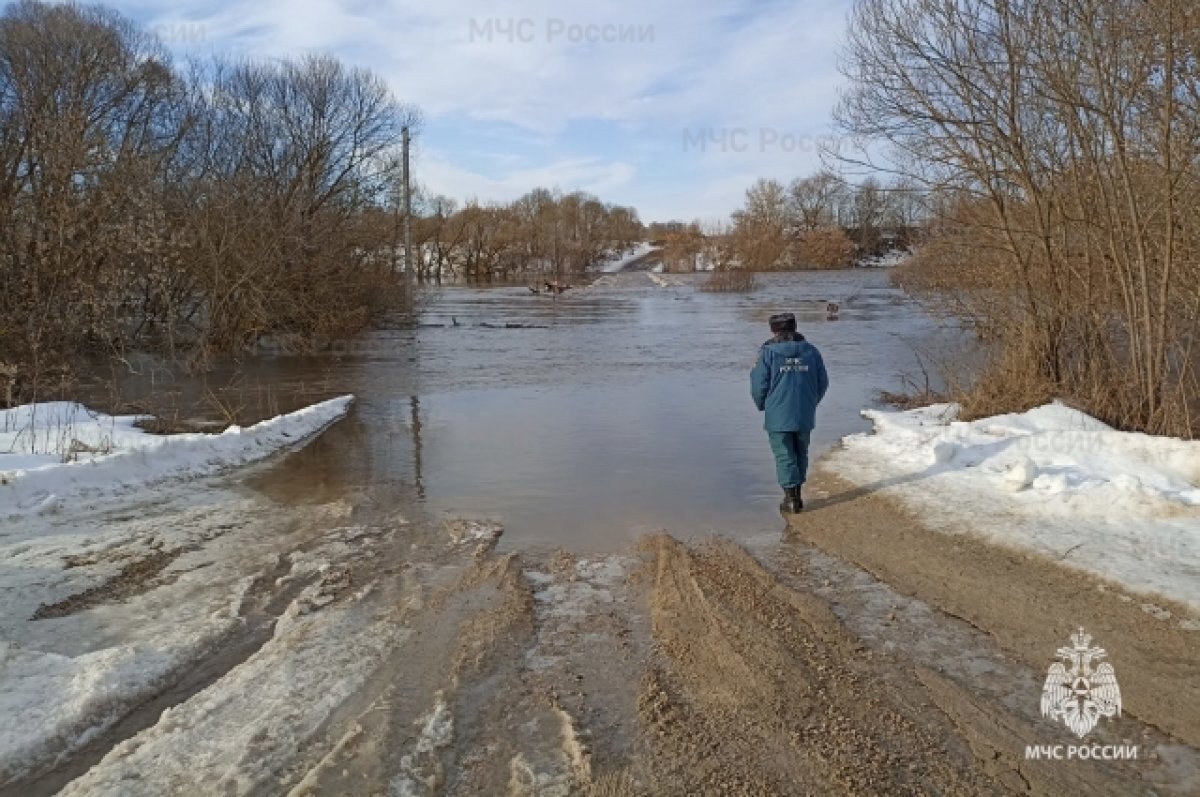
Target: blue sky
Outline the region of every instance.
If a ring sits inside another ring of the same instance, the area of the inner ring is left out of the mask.
[[[608,0],[588,3],[434,0],[174,0],[170,4],[145,0],[112,0],[108,4],[158,32],[176,53],[224,53],[267,57],[321,51],[375,71],[387,80],[397,97],[420,108],[424,116],[415,162],[417,177],[432,190],[461,199],[508,200],[536,186],[593,192],[606,201],[636,206],[644,221],[723,217],[740,204],[744,190],[759,176],[788,180],[819,168],[818,143],[833,135],[829,117],[842,81],[835,65],[851,0],[653,0]]]

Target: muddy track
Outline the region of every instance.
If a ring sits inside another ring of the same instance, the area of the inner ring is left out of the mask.
[[[656,539],[656,579],[651,607],[662,664],[650,671],[643,694],[643,715],[650,732],[652,753],[648,762],[658,786],[675,793],[809,794],[918,793],[999,794],[971,763],[961,739],[954,739],[930,717],[905,710],[919,684],[905,684],[909,700],[897,699],[899,689],[880,690],[875,674],[878,668],[818,598],[783,587],[735,544],[719,541],[692,551],[671,539]]]
[[[1048,728],[1031,713],[1006,705],[1005,689],[1027,690],[1014,703],[1036,705],[1038,679],[967,624],[893,592],[850,565],[792,545],[752,553],[725,539],[690,546],[660,535],[627,555],[592,561],[560,555],[485,555],[429,595],[409,621],[416,632],[395,665],[378,673],[379,695],[345,730],[328,757],[305,775],[293,794],[377,794],[386,785],[398,794],[524,795],[1099,794],[1189,793],[1160,762],[1026,763],[1023,748],[1044,739]],[[946,649],[903,642],[907,614],[920,619],[920,634],[944,646],[963,648],[959,662],[939,657]],[[988,686],[975,684],[972,663],[993,676]],[[400,666],[423,663],[418,685]],[[1144,728],[1143,742],[1168,742]],[[859,599],[873,590],[887,593],[882,600]],[[841,575],[847,583],[834,587],[829,575]],[[848,622],[847,608],[861,615]]]
[[[1047,595],[1027,593],[1006,607],[990,591],[1022,589],[1015,574],[997,563],[1012,554],[985,546],[959,561],[959,548],[921,528],[884,500],[827,480],[787,536],[743,546],[725,539],[686,544],[661,534],[620,555],[590,558],[559,551],[496,552],[490,527],[467,521],[366,524],[327,550],[344,552],[302,598],[270,588],[279,572],[264,576],[258,602],[273,639],[254,638],[222,672],[206,673],[205,686],[218,688],[260,659],[289,662],[289,622],[302,622],[294,644],[344,623],[390,636],[374,668],[325,715],[295,714],[307,730],[286,746],[269,739],[276,717],[232,714],[263,729],[243,728],[278,763],[264,769],[255,755],[164,776],[146,766],[133,792],[105,771],[151,749],[186,763],[191,748],[186,736],[128,741],[100,762],[95,754],[72,761],[70,794],[206,794],[217,784],[228,793],[314,795],[1066,795],[1197,794],[1200,755],[1185,744],[1191,713],[1154,702],[1157,691],[1120,658],[1136,714],[1097,728],[1101,744],[1138,743],[1148,755],[1124,762],[1026,762],[1025,746],[1068,741],[1064,730],[1038,716],[1039,673],[1062,640],[1060,628],[1027,608]],[[1135,604],[1131,614],[1086,614],[1072,621],[1094,623],[1113,652],[1151,658],[1140,645],[1165,644],[1169,657],[1186,655],[1190,638],[1153,627]],[[1164,682],[1196,661],[1170,657],[1146,670]],[[1029,570],[1065,594],[1080,588],[1070,573]],[[184,710],[205,695],[189,690],[159,698]],[[979,569],[995,572],[990,585]]]
[[[58,602],[39,606],[32,616],[31,620],[60,618],[108,602],[119,602],[152,588],[154,580],[183,553],[182,549],[158,551],[128,564],[116,575],[102,584]]]

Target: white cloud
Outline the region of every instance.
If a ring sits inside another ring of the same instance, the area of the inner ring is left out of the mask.
[[[469,195],[522,187],[533,177],[594,190],[626,189],[631,196],[661,196],[673,215],[712,211],[700,196],[744,174],[790,177],[817,167],[814,152],[760,145],[762,138],[825,134],[839,79],[834,58],[850,0],[745,1],[611,0],[603,4],[566,4],[544,0],[442,0],[438,2],[391,0],[178,0],[166,11],[150,13],[152,23],[168,29],[184,20],[204,30],[208,38],[197,49],[228,49],[263,57],[326,49],[353,63],[368,66],[386,78],[398,97],[419,106],[431,121],[510,125],[547,142],[541,163],[522,158],[503,164],[503,148],[483,140],[476,145],[495,166],[454,164],[456,154],[428,140],[431,158],[424,171],[447,180],[438,190]],[[684,151],[684,134],[703,130],[745,131],[753,146],[744,151]],[[572,132],[579,123],[608,123],[618,128],[631,153],[609,152]],[[711,179],[701,192],[686,187],[673,202],[653,180],[671,180],[668,162],[674,162],[680,186]],[[571,25],[590,37],[593,41],[570,40]],[[721,200],[727,210],[740,200],[740,191]],[[647,176],[646,160],[659,164],[655,177]]]
[[[508,169],[498,176],[488,176],[463,168],[451,156],[432,152],[422,159],[417,179],[434,192],[464,200],[477,199],[482,202],[506,200],[527,192],[535,187],[560,188],[564,190],[583,190],[610,201],[612,192],[628,185],[637,170],[630,164],[594,158],[584,158],[555,161],[534,167]]]

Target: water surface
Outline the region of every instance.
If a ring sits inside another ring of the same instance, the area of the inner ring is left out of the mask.
[[[877,390],[899,388],[902,376],[920,373],[914,348],[937,344],[936,323],[889,283],[886,271],[858,270],[771,275],[754,294],[730,295],[698,293],[690,284],[661,288],[641,274],[556,299],[532,295],[524,288],[443,288],[432,298],[419,329],[378,331],[333,357],[276,359],[275,390],[314,393],[353,392],[359,399],[350,417],[303,451],[288,457],[255,484],[259,490],[292,503],[352,493],[399,503],[414,496],[432,511],[495,518],[506,526],[504,546],[561,545],[584,550],[619,548],[641,533],[663,529],[684,538],[713,532],[744,537],[780,527],[773,461],[749,392],[748,375],[760,344],[769,336],[765,319],[774,312],[795,311],[802,333],[823,351],[832,385],[818,413],[814,456],[844,435],[868,429],[859,410],[873,404]],[[840,303],[839,319],[827,320],[826,303]],[[509,323],[543,328],[502,328]]]

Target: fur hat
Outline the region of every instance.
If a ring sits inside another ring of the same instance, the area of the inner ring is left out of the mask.
[[[786,331],[795,331],[797,327],[794,314],[790,313],[783,313],[774,315],[769,318],[769,323],[771,332],[776,334]]]

